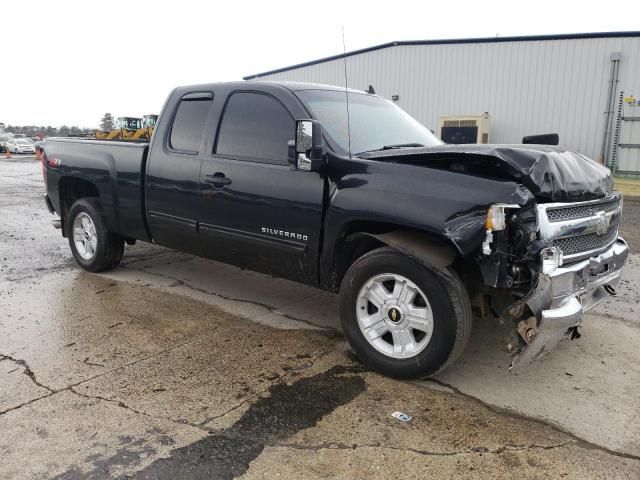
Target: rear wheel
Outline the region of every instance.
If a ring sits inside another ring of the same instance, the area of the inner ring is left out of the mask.
[[[464,285],[452,271],[429,268],[390,248],[381,248],[364,255],[351,266],[342,283],[340,293],[340,313],[345,336],[363,363],[384,374],[396,377],[422,377],[432,375],[441,371],[453,362],[463,350],[468,340],[471,327],[471,308]]]
[[[99,272],[115,268],[121,261],[124,251],[124,238],[108,230],[102,216],[99,200],[95,198],[84,198],[75,202],[69,211],[67,227],[69,242],[72,252],[78,264],[84,269],[91,272]]]

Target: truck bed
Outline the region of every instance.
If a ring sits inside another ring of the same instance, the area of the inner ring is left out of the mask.
[[[60,213],[59,197],[58,192],[62,188],[61,178],[64,182],[75,181],[87,181],[97,186],[99,192],[106,221],[111,230],[127,237],[142,239],[148,239],[144,209],[144,176],[149,142],[116,141],[72,138],[56,138],[45,141],[43,149],[49,161],[54,158],[60,160],[60,165],[56,168],[47,167],[47,182],[49,186],[49,193],[55,210]]]

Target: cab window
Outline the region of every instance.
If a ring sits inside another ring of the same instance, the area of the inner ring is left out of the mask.
[[[260,162],[287,165],[287,143],[294,138],[295,122],[288,110],[277,100],[269,95],[251,92],[236,92],[231,95],[227,102],[218,135],[215,153],[220,155]]]
[[[171,149],[186,153],[198,153],[206,120],[213,101],[212,97],[210,95],[202,97],[190,98],[186,95],[180,102],[175,115],[171,131],[169,143]]]

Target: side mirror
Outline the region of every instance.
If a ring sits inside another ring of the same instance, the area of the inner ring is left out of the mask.
[[[289,142],[288,147],[289,157],[289,161],[296,169],[306,171],[317,171],[321,170],[324,153],[322,141],[322,128],[320,122],[313,120],[296,120],[295,140]]]

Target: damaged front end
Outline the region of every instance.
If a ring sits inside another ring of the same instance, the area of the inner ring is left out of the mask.
[[[628,245],[618,234],[622,204],[622,196],[615,192],[596,201],[562,203],[494,204],[480,213],[460,215],[451,221],[449,233],[469,232],[473,225],[482,242],[475,257],[478,275],[467,275],[474,305],[482,315],[492,314],[513,323],[515,340],[509,344],[515,355],[511,367],[537,359],[556,346],[563,338],[579,338],[578,328],[584,313],[615,292],[628,252]],[[480,219],[484,220],[483,229],[479,230]]]
[[[432,218],[447,215],[441,224],[430,222],[432,229],[445,235],[458,251],[459,259],[454,267],[465,281],[474,308],[481,317],[497,317],[514,325],[510,351],[516,353],[512,366],[538,358],[551,349],[563,338],[576,338],[583,314],[609,295],[614,294],[628,253],[627,243],[618,236],[623,196],[613,191],[613,179],[608,169],[583,155],[560,146],[526,145],[444,145],[434,147],[403,149],[370,153],[366,158],[425,167],[431,169],[431,181],[436,177],[445,189],[432,188],[429,199],[441,208],[429,212]]]
[[[525,299],[508,310],[516,318],[522,317],[522,304],[526,305],[531,313],[530,317],[518,320],[517,329],[526,346],[513,360],[511,367],[537,359],[553,348],[564,338],[579,338],[578,328],[584,313],[592,308],[609,295],[615,295],[615,289],[620,279],[621,271],[628,254],[628,246],[622,238],[617,238],[613,244],[603,253],[574,264],[558,267],[550,273],[539,273],[536,286]]]
[[[615,295],[615,288],[619,282],[628,254],[628,244],[618,235],[622,205],[622,196],[615,192],[599,200],[574,203],[553,203],[537,205],[538,237],[546,246],[537,253],[537,280],[527,295],[507,309],[509,316],[517,322],[517,328],[523,349],[512,361],[511,367],[537,359],[553,348],[564,338],[579,338],[578,327],[581,323],[584,314],[610,295]]]

